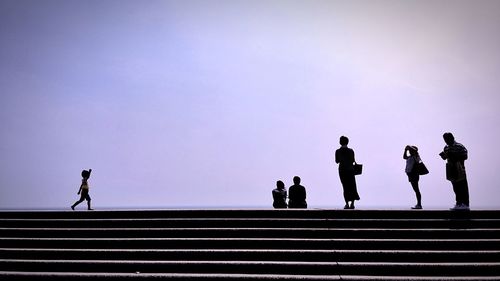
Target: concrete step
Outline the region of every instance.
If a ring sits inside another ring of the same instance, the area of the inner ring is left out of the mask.
[[[393,250],[397,249],[404,250],[500,250],[500,239],[375,239],[307,239],[273,238],[6,238],[0,237],[0,248],[59,248],[64,249],[85,247],[89,249],[147,249],[151,248],[162,249],[276,249],[324,249]]]
[[[265,261],[157,261],[131,260],[95,260],[91,261],[83,260],[18,260],[0,259],[0,271],[8,271],[63,272],[98,272],[131,273],[135,272],[152,273],[194,273],[203,274],[207,273],[232,274],[285,274],[308,275],[351,275],[356,274],[365,275],[398,276],[403,274],[407,276],[467,276],[473,273],[473,276],[495,276],[500,273],[500,263],[418,263],[386,262],[381,263],[373,262],[315,262]]]
[[[113,237],[120,238],[132,238],[136,237],[153,238],[172,238],[176,237],[197,238],[211,237],[226,238],[244,237],[251,238],[270,238],[274,237],[293,238],[364,238],[369,239],[418,238],[427,239],[431,238],[438,239],[492,239],[500,237],[500,228],[470,229],[417,228],[411,229],[365,228],[359,229],[351,228],[261,228],[253,227],[255,228],[0,228],[0,237],[41,237],[82,238],[86,237],[101,238]]]
[[[206,210],[202,209],[198,210],[186,210],[108,210],[86,211],[0,211],[0,218],[13,219],[105,219],[119,218],[134,219],[143,218],[148,219],[163,218],[247,218],[256,219],[283,218],[326,219],[398,219],[402,220],[409,219],[435,219],[458,220],[487,219],[500,219],[500,212],[492,210],[453,211],[445,210],[338,210],[316,209],[288,209],[282,210],[264,209],[260,210],[250,209],[237,209],[233,210],[229,209]]]
[[[500,251],[488,250],[480,251],[474,250],[462,251],[450,250],[444,251],[434,250],[420,251],[410,250],[279,250],[257,249],[139,249],[36,249],[14,248],[0,248],[0,257],[7,259],[67,260],[81,259],[86,260],[155,260],[160,261],[193,260],[232,261],[280,261],[325,262],[432,262],[499,262]]]
[[[35,280],[39,281],[56,280],[132,280],[214,280],[238,281],[247,280],[270,281],[282,280],[293,281],[310,281],[333,280],[338,281],[342,280],[353,281],[447,281],[496,281],[500,280],[500,276],[468,276],[464,277],[456,276],[440,276],[436,277],[430,276],[376,276],[352,275],[348,276],[338,275],[306,275],[262,274],[201,274],[163,273],[87,273],[76,272],[74,273],[56,272],[22,272],[0,271],[0,280],[27,281]]]
[[[168,227],[173,228],[244,228],[248,227],[263,228],[295,228],[299,226],[303,228],[382,228],[403,229],[426,228],[461,229],[484,228],[500,228],[500,219],[471,219],[465,220],[443,219],[438,218],[434,219],[354,219],[331,218],[327,219],[307,218],[271,218],[147,218],[125,219],[114,219],[110,218],[92,219],[81,218],[75,219],[50,219],[46,218],[36,219],[14,219],[0,218],[0,228],[164,228]]]

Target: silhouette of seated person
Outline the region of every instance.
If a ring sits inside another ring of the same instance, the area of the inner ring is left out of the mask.
[[[287,190],[285,189],[285,185],[280,179],[276,184],[277,188],[272,190],[273,202],[273,207],[277,209],[283,208],[287,208],[287,202],[286,204],[287,194]]]
[[[289,189],[289,198],[288,207],[291,208],[307,208],[306,195],[306,190],[304,186],[300,185],[301,180],[300,177],[296,176],[293,179],[294,185],[290,186]]]

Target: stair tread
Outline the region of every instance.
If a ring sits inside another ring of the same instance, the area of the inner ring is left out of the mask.
[[[409,281],[413,280],[417,281],[422,280],[462,281],[489,280],[500,280],[500,275],[496,276],[440,276],[436,277],[428,276],[382,276],[348,275],[291,275],[269,274],[214,274],[170,273],[97,273],[75,272],[28,272],[6,271],[0,271],[0,277],[5,276],[36,277],[41,277],[45,276],[52,277],[61,277],[68,278],[76,276],[83,277],[87,277],[91,279],[98,277],[118,277],[139,279],[154,278],[154,279],[161,278],[194,279],[206,279],[217,280],[230,279],[253,280],[352,280],[350,281],[358,280],[377,281],[388,280]]]
[[[378,253],[439,253],[457,254],[480,253],[500,253],[500,250],[421,250],[417,251],[413,250],[355,250],[329,249],[271,249],[151,249],[153,248],[147,249],[99,249],[77,248],[0,248],[0,251],[43,251],[66,252],[123,252],[127,253],[150,252],[168,253],[171,252],[232,252],[236,253],[245,252],[268,253],[291,253],[295,252],[304,253]]]
[[[25,240],[55,241],[59,240],[64,241],[92,241],[96,240],[101,241],[174,241],[291,241],[289,242],[298,241],[322,241],[326,242],[330,241],[353,242],[365,241],[382,242],[389,242],[387,241],[396,242],[408,241],[427,242],[465,242],[473,240],[471,239],[443,239],[421,238],[389,238],[385,239],[378,238],[374,239],[366,238],[247,238],[243,237],[239,238],[225,237],[216,237],[212,238],[202,237],[197,238],[185,237],[164,237],[166,238],[156,237],[145,238],[129,237],[118,238],[110,237],[99,237],[95,238],[83,237],[18,237],[0,237],[0,241]],[[483,239],[473,239],[476,241],[483,241],[500,242],[500,239],[487,238]]]
[[[63,260],[49,259],[45,260],[35,259],[0,259],[0,262],[46,263],[56,263],[60,264],[67,263],[88,263],[105,264],[109,263],[126,264],[191,264],[195,265],[206,264],[229,264],[234,265],[247,264],[260,265],[258,264],[275,265],[328,265],[332,266],[341,265],[351,265],[374,266],[431,266],[435,267],[464,266],[473,266],[477,267],[482,266],[491,266],[500,267],[500,262],[444,262],[439,263],[411,262],[339,262],[335,261],[331,262],[289,261],[223,261],[201,260],[186,260],[164,261],[160,261],[156,260],[152,261],[148,260]]]

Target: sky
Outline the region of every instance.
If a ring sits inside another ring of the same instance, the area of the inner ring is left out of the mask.
[[[469,150],[469,158],[466,162],[472,209],[500,209],[500,188],[497,177],[500,155],[498,146],[500,113],[500,1],[420,0],[329,1],[313,0],[179,0],[161,1],[103,0],[0,0],[0,209],[67,209],[77,199],[82,170],[91,168],[90,193],[94,209],[125,208],[272,208],[271,191],[280,179],[289,187],[294,176],[301,176],[310,208],[342,208],[344,203],[334,155],[342,135],[348,136],[358,163],[363,164],[363,174],[357,177],[360,209],[408,208],[415,204],[415,196],[404,171],[403,149],[408,144],[418,146],[422,159],[431,172],[420,179],[423,208],[446,209],[455,203],[451,183],[445,180],[445,163],[438,155],[445,145],[441,134],[449,131]]]

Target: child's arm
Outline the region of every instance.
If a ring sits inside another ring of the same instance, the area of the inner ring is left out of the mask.
[[[89,177],[90,177],[92,170],[93,169],[89,169]]]

